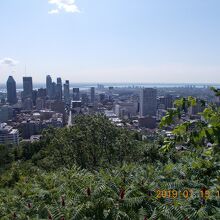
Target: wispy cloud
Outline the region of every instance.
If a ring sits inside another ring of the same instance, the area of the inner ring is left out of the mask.
[[[80,11],[76,4],[75,5],[75,0],[48,0],[49,3],[54,5],[56,7],[48,12],[50,14],[57,14],[62,11],[64,11],[68,13],[75,13],[80,12]]]
[[[0,60],[0,64],[2,65],[13,66],[17,65],[19,62],[18,61],[11,58],[4,58]]]
[[[58,9],[55,9],[51,10],[47,13],[52,14],[58,14],[59,12],[59,10]]]

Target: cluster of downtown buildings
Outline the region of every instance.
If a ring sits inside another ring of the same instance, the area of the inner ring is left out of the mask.
[[[50,127],[50,126],[58,128],[71,125],[73,117],[79,114],[104,114],[114,123],[118,126],[126,127],[130,129],[135,129],[141,131],[155,131],[160,120],[166,113],[168,109],[173,108],[173,101],[178,97],[175,90],[171,93],[166,92],[153,88],[126,88],[108,87],[98,84],[98,86],[85,89],[81,89],[76,87],[70,88],[69,79],[62,83],[62,78],[57,78],[56,82],[53,81],[50,75],[46,75],[46,88],[33,89],[32,77],[23,77],[23,91],[19,92],[16,88],[16,83],[12,76],[9,76],[6,84],[7,90],[6,97],[1,99],[0,108],[0,144],[14,144],[18,145],[20,141],[35,141],[40,139],[42,130]],[[198,117],[197,113],[203,110],[199,106],[195,106],[188,114],[192,116]],[[182,91],[187,91],[189,90],[178,90],[182,96]],[[194,90],[199,94],[201,91]],[[189,95],[184,92],[183,95]],[[192,87],[190,91],[194,91]]]
[[[12,76],[9,76],[6,85],[7,90],[6,97],[1,99],[0,108],[0,144],[13,144],[18,145],[20,141],[35,141],[40,139],[42,130],[50,127],[50,126],[58,128],[65,126],[69,120],[71,109],[76,110],[81,113],[81,107],[89,106],[91,110],[95,104],[95,88],[91,87],[89,94],[82,94],[81,97],[79,88],[73,88],[70,93],[70,84],[68,79],[63,84],[61,77],[57,78],[56,82],[53,82],[51,76],[47,74],[46,79],[46,88],[42,88],[34,89],[32,77],[23,77],[23,89],[20,93],[16,87],[16,82]]]

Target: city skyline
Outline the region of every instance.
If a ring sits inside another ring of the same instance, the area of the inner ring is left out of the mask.
[[[113,0],[109,2],[82,0],[75,1],[71,0],[49,0],[29,1],[25,0],[17,1],[9,0],[0,2],[0,23],[2,30],[0,45],[0,82],[4,84],[11,74],[17,83],[22,83],[23,76],[32,76],[34,82],[39,83],[45,82],[45,75],[49,75],[53,78],[60,77],[64,80],[68,79],[74,83],[102,83],[107,82],[114,83],[118,82],[137,83],[220,83],[220,66],[219,62],[220,52],[220,46],[219,42],[220,32],[218,25],[220,19],[219,10],[220,2],[216,0],[207,1],[189,0],[178,2],[173,0],[163,1],[141,0],[137,3],[130,0],[126,1],[119,1]]]

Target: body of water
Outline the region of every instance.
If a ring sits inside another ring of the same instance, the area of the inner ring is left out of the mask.
[[[213,86],[220,88],[220,84],[202,83],[71,83],[70,86],[70,88],[77,87],[75,88],[80,88],[81,90],[85,90],[90,88],[91,87],[97,87],[98,84],[103,85],[107,88],[113,86],[111,87],[126,88],[145,87],[165,88],[173,88],[190,87],[201,88]],[[47,86],[43,83],[37,83],[39,84],[34,84],[34,89],[44,88]],[[0,92],[6,92],[6,85],[4,84],[0,84]],[[23,85],[21,84],[17,84],[17,91],[22,91],[23,89]]]

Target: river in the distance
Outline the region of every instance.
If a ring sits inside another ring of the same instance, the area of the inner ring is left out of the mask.
[[[74,88],[74,87],[82,89],[80,90],[85,90],[90,88],[91,87],[97,87],[98,84],[101,85],[105,86],[105,88],[111,87],[124,88],[129,88],[144,87],[163,88],[178,88],[182,87],[189,88],[187,87],[201,88],[213,86],[220,88],[220,84],[202,83],[71,83],[70,86],[70,88]],[[43,83],[37,83],[33,85],[34,89],[44,88],[47,86]],[[6,85],[4,84],[0,84],[0,92],[6,92]],[[17,86],[17,91],[22,91],[23,89],[23,85],[18,83]]]

